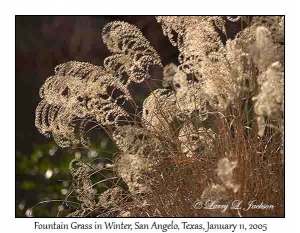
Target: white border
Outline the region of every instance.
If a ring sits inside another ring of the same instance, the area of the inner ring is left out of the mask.
[[[55,221],[73,222],[71,221],[86,222],[105,221],[102,219],[15,219],[15,174],[15,153],[15,79],[14,75],[15,63],[15,14],[43,14],[106,15],[159,14],[200,14],[213,15],[226,14],[263,14],[286,14],[286,219],[188,219],[189,222],[204,222],[233,223],[237,222],[250,223],[269,223],[269,232],[299,232],[298,226],[299,204],[299,187],[298,183],[299,157],[298,141],[299,125],[299,86],[299,35],[298,13],[295,1],[255,0],[244,1],[240,0],[230,1],[219,1],[213,0],[205,1],[197,0],[193,1],[161,0],[144,1],[140,0],[114,1],[110,0],[104,1],[80,1],[76,0],[68,1],[57,0],[45,1],[27,1],[6,1],[2,3],[1,10],[1,80],[1,98],[2,104],[1,113],[1,155],[2,159],[1,178],[1,210],[0,227],[2,232],[33,232],[34,221],[49,223]],[[146,221],[151,222],[155,219],[108,219],[122,222]],[[161,222],[169,222],[171,219],[157,219]],[[80,232],[93,232],[93,230],[85,231]],[[51,230],[46,232],[55,232]]]

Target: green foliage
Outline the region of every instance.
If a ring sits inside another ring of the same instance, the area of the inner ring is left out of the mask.
[[[65,199],[69,189],[71,189],[72,179],[69,169],[69,163],[74,158],[74,154],[80,151],[81,154],[89,160],[101,157],[111,160],[113,154],[116,150],[116,146],[106,137],[102,137],[95,140],[99,143],[92,142],[89,150],[76,150],[68,149],[68,150],[60,148],[53,142],[47,144],[37,145],[35,147],[31,154],[24,154],[18,151],[16,154],[16,217],[30,216],[30,209],[34,206],[32,215],[36,217],[57,216],[59,206],[60,206]],[[104,191],[108,188],[104,186],[100,188],[101,184],[100,183],[97,190]]]

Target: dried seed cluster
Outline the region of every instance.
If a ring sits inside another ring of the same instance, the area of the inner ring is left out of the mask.
[[[109,127],[111,136],[120,151],[112,166],[114,173],[125,182],[128,190],[115,186],[102,193],[97,202],[93,195],[91,178],[92,168],[76,160],[70,164],[78,163],[78,169],[70,168],[74,180],[73,189],[78,193],[78,200],[82,203],[82,207],[70,216],[84,216],[92,210],[108,214],[107,209],[114,210],[113,214],[131,216],[130,209],[143,201],[142,209],[149,205],[142,197],[154,191],[158,181],[153,179],[154,175],[166,161],[170,161],[170,167],[180,166],[182,158],[200,159],[205,158],[218,158],[215,171],[218,180],[203,188],[201,197],[203,201],[213,198],[227,202],[230,195],[240,192],[241,184],[237,184],[234,178],[234,171],[237,167],[238,154],[229,158],[220,155],[219,144],[224,143],[224,153],[231,146],[226,144],[232,140],[238,141],[248,137],[258,138],[248,130],[253,130],[252,122],[257,120],[257,134],[264,138],[266,126],[277,128],[283,135],[284,87],[284,18],[277,16],[234,17],[216,16],[157,16],[157,22],[161,24],[163,33],[179,51],[179,66],[170,63],[163,68],[163,88],[154,89],[143,103],[142,112],[134,117],[123,105],[129,103],[136,107],[128,86],[133,83],[138,84],[152,79],[149,70],[152,65],[162,67],[160,57],[138,28],[125,22],[116,21],[106,25],[102,33],[103,41],[112,54],[105,59],[102,67],[83,62],[68,62],[55,67],[55,74],[46,80],[40,91],[41,101],[36,110],[36,125],[40,132],[48,136],[52,135],[59,146],[64,147],[83,145],[88,147],[88,141],[85,136],[89,123]],[[228,24],[243,25],[238,33],[231,39],[227,39],[227,28]],[[132,203],[123,209],[119,206],[125,203]],[[241,149],[245,153],[246,144]],[[240,125],[245,132],[241,133]]]

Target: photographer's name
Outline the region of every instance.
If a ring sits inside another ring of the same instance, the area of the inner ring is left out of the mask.
[[[262,202],[258,203],[257,200],[252,200],[245,204],[247,205],[243,205],[243,201],[239,200],[235,200],[228,204],[222,204],[218,201],[214,200],[207,200],[206,202],[198,201],[198,200],[194,203],[193,207],[196,209],[216,210],[221,210],[222,213],[225,213],[228,209],[235,210],[249,211],[250,210],[272,210],[275,208],[274,205],[267,204]]]

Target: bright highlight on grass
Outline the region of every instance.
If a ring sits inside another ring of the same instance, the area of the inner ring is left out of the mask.
[[[58,215],[68,216],[166,216],[170,217],[237,216],[242,217],[283,216],[284,210],[284,166],[283,162],[284,126],[284,16],[243,16],[237,17],[213,16],[158,16],[156,21],[161,24],[163,33],[179,51],[178,64],[164,64],[156,50],[136,26],[120,21],[111,22],[103,28],[102,39],[111,53],[104,61],[101,67],[84,62],[72,61],[56,66],[54,75],[48,78],[40,90],[41,101],[36,110],[36,126],[42,134],[53,137],[59,147],[89,147],[88,133],[102,128],[120,149],[113,161],[97,166],[97,153],[89,153],[90,162],[76,155],[69,168],[74,181],[68,192],[64,189],[67,197]],[[148,87],[150,93],[141,106],[136,103],[132,91],[133,87]],[[152,73],[155,68],[161,70],[160,85],[155,86],[153,80],[158,77]],[[103,175],[103,170],[111,170],[114,174],[108,177]],[[48,169],[44,176],[48,179],[52,177],[53,171]],[[229,31],[233,27],[238,29],[234,36]],[[52,148],[49,154],[54,154],[57,148]],[[228,206],[225,211],[217,206]],[[229,208],[236,206],[238,202],[241,208]],[[81,205],[72,205],[72,201]]]

